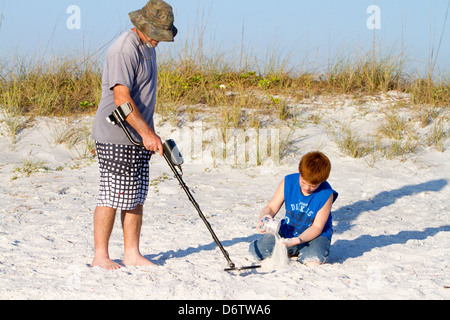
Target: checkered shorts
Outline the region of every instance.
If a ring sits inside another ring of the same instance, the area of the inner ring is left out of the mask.
[[[144,205],[148,193],[149,179],[149,163],[152,153],[135,146],[108,144],[96,142],[100,171],[100,183],[99,194],[97,204],[98,206],[124,210],[134,210],[139,205]]]

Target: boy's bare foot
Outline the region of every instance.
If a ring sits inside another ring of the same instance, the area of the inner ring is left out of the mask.
[[[310,261],[311,262],[307,262],[304,264],[308,267],[314,268],[315,267],[321,266],[322,264],[318,262]]]
[[[122,266],[108,258],[94,258],[94,260],[91,265],[93,267],[100,267],[106,270],[111,271],[120,269]]]

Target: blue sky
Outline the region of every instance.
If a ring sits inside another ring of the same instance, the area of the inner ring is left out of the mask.
[[[372,47],[374,31],[367,28],[367,21],[372,15],[366,11],[368,7],[375,4],[379,7],[381,16],[380,29],[375,31],[377,47],[385,51],[399,52],[405,50],[411,69],[424,69],[430,59],[430,52],[435,57],[439,47],[437,67],[441,73],[448,73],[450,68],[450,16],[444,28],[444,24],[449,0],[318,0],[314,1],[296,0],[166,0],[174,8],[177,27],[180,31],[176,44],[161,44],[164,50],[177,50],[185,44],[186,40],[191,41],[199,37],[192,34],[201,29],[205,32],[203,39],[206,48],[213,47],[217,53],[241,52],[242,45],[247,53],[263,61],[275,52],[281,57],[289,57],[289,62],[293,65],[304,63],[316,67],[324,66],[340,52],[351,53],[358,49],[368,51]],[[127,14],[144,6],[146,0],[45,0],[41,1],[23,0],[0,0],[0,58],[8,58],[12,55],[29,55],[37,52],[46,54],[94,52],[103,47],[105,51],[112,40],[123,31],[132,27]],[[80,29],[69,29],[66,22],[72,15],[66,11],[71,4],[80,7]]]

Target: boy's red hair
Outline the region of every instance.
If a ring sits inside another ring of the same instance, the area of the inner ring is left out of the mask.
[[[312,152],[305,155],[302,159],[299,166],[299,171],[302,178],[308,182],[315,185],[320,184],[326,181],[329,177],[331,170],[331,163],[327,156],[320,152]]]

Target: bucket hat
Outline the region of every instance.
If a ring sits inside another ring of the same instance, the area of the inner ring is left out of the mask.
[[[129,13],[130,20],[136,28],[149,38],[158,41],[173,42],[175,37],[178,32],[177,28],[174,25],[174,16],[172,7],[162,0],[150,0],[142,9]]]

